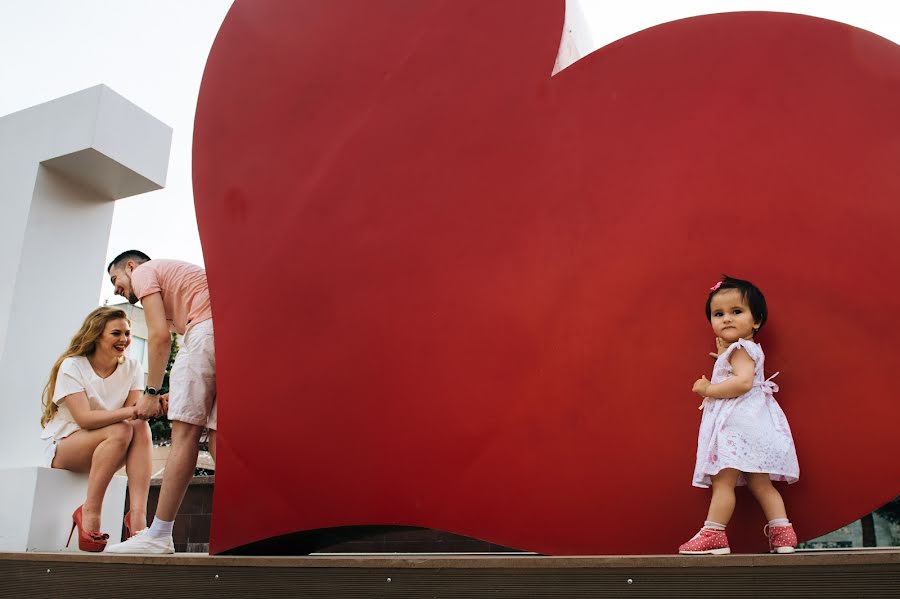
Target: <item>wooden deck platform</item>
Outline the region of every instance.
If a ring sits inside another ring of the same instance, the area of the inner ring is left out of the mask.
[[[125,597],[129,599],[175,597],[195,599],[211,597],[276,597],[353,598],[357,597],[480,598],[544,597],[548,598],[635,597],[900,597],[900,548],[878,550],[804,551],[789,555],[552,557],[515,554],[393,554],[317,555],[302,557],[212,557],[201,554],[177,554],[170,556],[121,556],[79,553],[0,553],[0,597]]]

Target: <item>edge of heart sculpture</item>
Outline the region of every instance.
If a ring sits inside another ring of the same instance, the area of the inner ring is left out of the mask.
[[[781,489],[801,539],[826,533],[880,506],[899,492],[900,464],[892,453],[900,407],[887,375],[898,369],[897,277],[900,249],[895,242],[900,208],[900,47],[878,36],[840,23],[785,13],[731,13],[685,19],[654,27],[608,45],[551,78],[563,20],[564,0],[353,1],[237,0],[222,26],[205,71],[198,104],[193,158],[196,205],[215,317],[220,408],[219,455],[210,551],[218,554],[279,537],[290,552],[292,535],[339,527],[389,525],[429,527],[545,554],[671,553],[703,522],[710,492],[690,487],[700,413],[690,384],[711,369],[713,338],[702,308],[709,288],[723,272],[757,282],[769,300],[770,320],[758,338],[767,353],[767,375],[780,370],[778,399],[790,419],[801,465],[801,482]],[[743,490],[729,532],[734,551],[764,551],[763,514]]]

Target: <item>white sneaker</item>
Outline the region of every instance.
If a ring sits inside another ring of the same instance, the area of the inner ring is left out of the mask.
[[[149,529],[144,529],[125,541],[124,542],[106,547],[104,553],[125,554],[174,554],[174,549],[173,536],[161,537],[152,537],[148,535]]]

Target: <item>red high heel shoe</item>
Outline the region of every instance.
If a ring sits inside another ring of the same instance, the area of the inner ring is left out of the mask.
[[[125,534],[125,540],[129,539],[139,533],[142,529],[134,529],[130,522],[130,509],[125,515],[123,520],[124,524]],[[146,529],[146,526],[142,527]]]
[[[101,552],[105,549],[109,535],[105,533],[85,531],[82,522],[82,506],[79,506],[73,513],[72,517],[73,521],[72,527],[66,545],[68,547],[75,529],[77,527],[79,532],[78,539],[78,546],[81,551],[96,552]]]
[[[126,540],[132,536],[133,536],[132,531],[130,524],[130,510],[125,513],[123,523],[124,521],[125,535]]]
[[[130,510],[125,514],[124,518],[125,538],[126,540],[134,536],[138,531],[133,529],[130,523]]]

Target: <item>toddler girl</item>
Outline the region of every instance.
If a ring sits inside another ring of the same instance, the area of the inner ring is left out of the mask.
[[[725,530],[734,510],[736,485],[746,484],[762,508],[769,522],[764,529],[771,552],[792,553],[798,540],[787,517],[783,500],[771,481],[797,482],[799,470],[794,443],[786,417],[772,394],[779,389],[771,380],[764,377],[764,356],[761,346],[753,340],[767,320],[767,306],[762,292],[750,282],[726,276],[711,289],[706,304],[706,315],[712,325],[718,350],[711,380],[703,376],[693,384],[693,391],[703,397],[703,412],[698,439],[697,457],[693,480],[694,486],[713,489],[707,518],[699,533],[678,548],[680,554],[728,554],[730,550]]]

